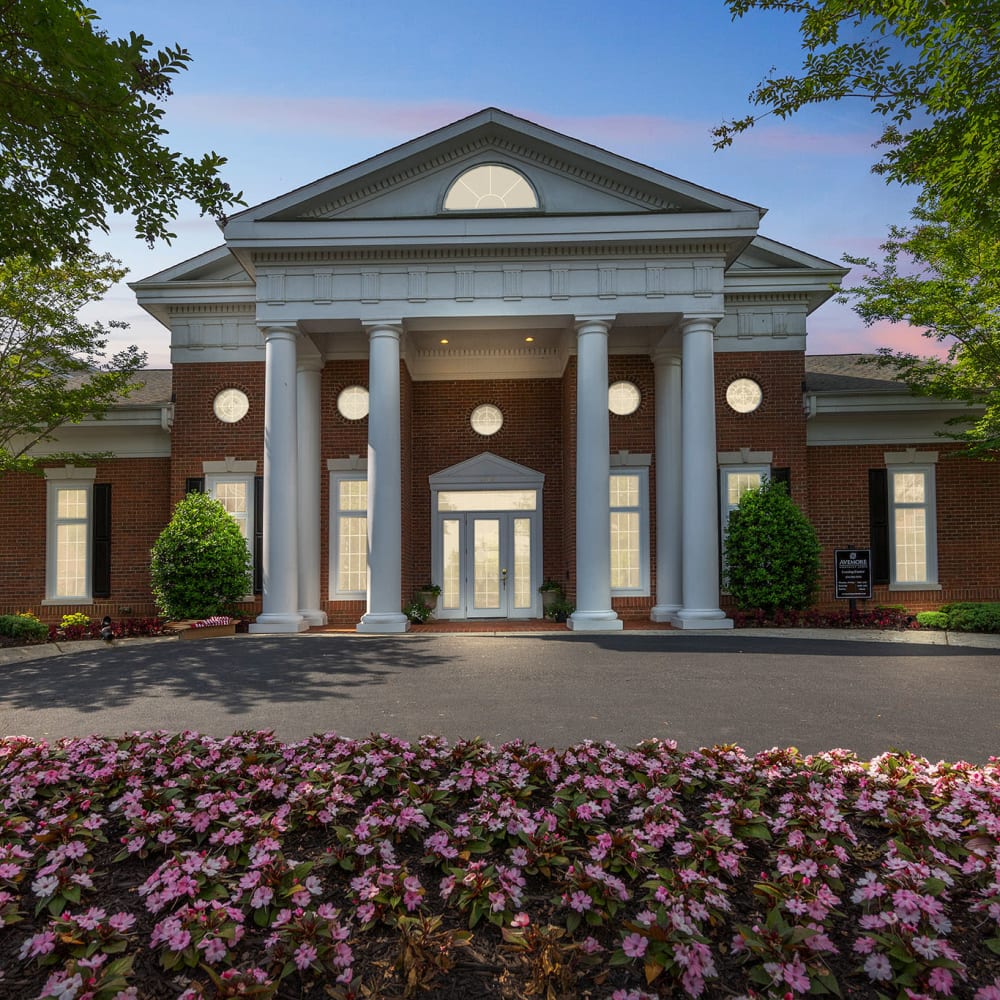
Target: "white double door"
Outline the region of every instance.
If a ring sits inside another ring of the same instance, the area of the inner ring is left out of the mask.
[[[535,615],[537,586],[533,578],[535,517],[516,511],[488,512],[472,511],[447,515],[441,522],[441,546],[443,574],[443,590],[439,604],[439,617],[466,618],[527,618]]]

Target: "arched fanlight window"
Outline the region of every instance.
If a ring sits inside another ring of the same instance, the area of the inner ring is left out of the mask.
[[[516,209],[538,209],[538,199],[534,189],[523,175],[509,167],[493,164],[472,167],[461,174],[451,185],[445,197],[443,206],[446,211],[502,211]]]

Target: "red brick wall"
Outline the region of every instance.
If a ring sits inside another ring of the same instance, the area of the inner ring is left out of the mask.
[[[936,468],[937,543],[939,591],[891,591],[885,586],[877,586],[872,604],[901,604],[911,610],[933,609],[951,600],[1000,600],[1000,465],[947,456],[957,447],[935,443],[920,446],[916,449],[940,452]],[[885,452],[903,452],[906,446],[888,444],[867,446],[816,446],[809,448],[809,514],[822,545],[820,595],[819,605],[826,607],[843,606],[847,603],[833,597],[833,550],[855,546],[867,548],[870,543],[868,469],[885,468]]]
[[[413,589],[431,578],[431,516],[428,476],[487,451],[544,474],[543,503],[543,574],[561,578],[565,562],[562,533],[564,517],[563,492],[563,439],[560,381],[556,379],[533,380],[478,380],[447,382],[412,382],[412,441],[409,450],[411,470],[409,508],[404,514],[404,540],[408,534],[411,560],[404,559],[404,601],[409,599]],[[487,402],[497,406],[505,418],[500,432],[484,438],[473,431],[468,420],[474,408]]]
[[[186,478],[203,475],[203,461],[221,461],[228,456],[242,461],[257,460],[257,474],[263,473],[263,446],[265,367],[263,362],[211,363],[180,364],[173,366],[173,387],[175,398],[175,413],[172,435],[171,499],[175,503],[183,497]],[[212,407],[216,393],[227,388],[239,388],[247,394],[250,406],[247,415],[236,424],[226,424],[215,417]]]
[[[170,516],[170,459],[105,459],[96,463],[95,482],[112,484],[112,536],[111,597],[88,606],[41,606],[45,595],[46,537],[46,481],[42,475],[5,475],[0,481],[0,550],[3,554],[3,570],[0,574],[0,614],[30,610],[46,621],[58,621],[64,613],[80,609],[92,617],[148,616],[155,613],[149,585],[149,551]]]
[[[756,451],[772,451],[772,468],[791,468],[791,497],[802,509],[808,511],[809,493],[807,486],[806,425],[802,405],[802,388],[804,380],[804,353],[797,351],[782,352],[752,352],[715,354],[716,412],[718,451],[738,451],[741,447]],[[746,414],[735,413],[726,402],[726,389],[733,380],[742,377],[753,379],[762,387],[763,401],[756,411]]]

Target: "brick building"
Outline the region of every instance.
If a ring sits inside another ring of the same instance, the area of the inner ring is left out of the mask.
[[[172,371],[147,373],[145,388],[102,420],[66,428],[48,450],[114,454],[81,467],[48,462],[45,477],[6,477],[0,484],[0,539],[5,555],[0,610],[33,609],[47,619],[80,607],[96,614],[148,613],[148,549],[186,490],[206,490],[224,501],[246,534],[255,565],[254,631],[293,632],[334,619],[374,633],[405,630],[401,605],[429,580],[441,586],[440,619],[540,617],[542,580],[558,580],[577,609],[568,624],[576,630],[614,630],[628,614],[700,629],[730,627],[720,586],[720,535],[741,490],[767,476],[784,479],[824,545],[821,604],[834,605],[833,552],[842,548],[872,548],[876,601],[930,608],[947,600],[1000,598],[1000,545],[995,528],[1000,469],[954,457],[938,433],[961,408],[917,398],[856,356],[806,356],[808,316],[834,293],[844,269],[760,234],[762,210],[491,108],[230,218],[220,247],[134,284],[139,303],[170,330]]]

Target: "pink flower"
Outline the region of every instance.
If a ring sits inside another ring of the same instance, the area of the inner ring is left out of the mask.
[[[297,968],[302,971],[309,967],[313,961],[317,958],[317,952],[315,947],[309,942],[302,943],[294,954],[294,962]]]
[[[220,961],[226,956],[227,950],[225,942],[220,938],[212,936],[204,938],[200,941],[198,946],[204,953],[205,959],[208,963],[213,964]]]
[[[977,990],[974,996],[974,1000],[1000,1000],[1000,978],[996,978],[993,984],[985,986]]]
[[[888,959],[884,954],[878,953],[872,953],[866,960],[864,964],[864,968],[870,979],[874,981],[886,981],[892,979],[892,973],[891,966]]]
[[[511,921],[511,926],[518,927],[527,927],[530,923],[530,916],[525,912],[520,912],[514,916]]]
[[[646,952],[648,945],[648,939],[643,935],[636,933],[632,933],[625,938],[622,943],[623,950],[627,956],[635,958],[641,958]]]
[[[570,907],[577,912],[582,913],[592,908],[592,900],[588,893],[579,890],[574,892],[568,902]]]
[[[952,995],[953,979],[951,972],[944,968],[940,967],[933,967],[928,977],[928,984],[938,992],[948,996]]]
[[[27,957],[32,958],[52,952],[55,946],[56,936],[52,930],[45,930],[27,939],[22,945],[19,954],[20,959]]]

